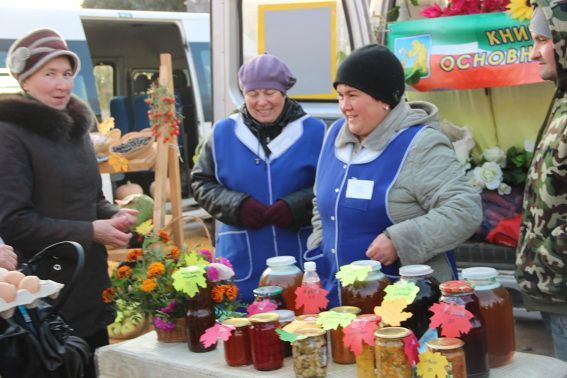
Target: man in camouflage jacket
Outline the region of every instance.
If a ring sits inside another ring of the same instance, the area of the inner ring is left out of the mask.
[[[557,89],[547,116],[539,133],[525,188],[523,220],[516,262],[516,278],[523,293],[524,300],[527,310],[540,310],[545,322],[551,330],[556,356],[567,361],[567,96],[564,92],[567,88],[567,2],[563,0],[536,0],[537,3],[530,27],[534,43],[531,59],[539,62],[539,73],[542,79],[555,81]]]

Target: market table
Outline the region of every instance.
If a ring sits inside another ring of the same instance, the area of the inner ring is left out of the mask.
[[[140,378],[146,378],[165,377],[169,378],[204,377],[249,377],[253,376],[276,377],[294,377],[292,358],[286,358],[282,369],[267,372],[257,371],[252,366],[240,367],[230,367],[226,365],[222,348],[222,340],[215,351],[204,353],[193,353],[189,351],[185,343],[162,343],[157,341],[156,334],[152,331],[137,338],[100,348],[96,351],[96,360],[99,373],[99,377]],[[567,363],[551,357],[516,352],[512,363],[501,368],[491,369],[490,378],[511,377],[509,378],[528,377],[562,378],[567,376]],[[356,365],[338,365],[331,362],[327,371],[329,377],[356,377]]]

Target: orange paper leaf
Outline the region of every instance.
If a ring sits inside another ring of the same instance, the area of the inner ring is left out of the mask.
[[[466,309],[464,305],[443,303],[437,303],[430,306],[430,311],[434,314],[430,319],[430,323],[429,328],[441,327],[441,332],[442,336],[451,337],[458,337],[462,334],[467,334],[471,328],[471,324],[470,320],[475,316]]]
[[[344,328],[343,332],[344,332],[343,342],[357,357],[362,351],[363,343],[372,346],[375,344],[375,338],[374,333],[377,328],[377,325],[375,321],[362,321],[357,319]]]
[[[381,316],[383,322],[391,326],[400,326],[401,322],[409,318],[413,315],[408,312],[403,312],[407,304],[404,298],[400,298],[393,300],[384,300],[380,306],[375,308],[375,314]]]

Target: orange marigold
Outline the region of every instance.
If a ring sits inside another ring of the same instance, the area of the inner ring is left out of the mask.
[[[151,264],[150,263],[147,274],[148,278],[152,278],[158,276],[156,275],[161,275],[165,273],[165,267],[163,263],[159,262],[155,262]]]
[[[102,299],[104,303],[108,304],[112,302],[114,295],[115,297],[116,292],[114,288],[108,288],[102,291]]]
[[[169,240],[169,235],[167,231],[162,229],[158,233],[159,237],[161,238],[163,242],[167,243]]]
[[[126,259],[128,261],[135,261],[140,257],[142,256],[142,249],[130,249],[128,253]]]
[[[117,269],[117,278],[120,279],[129,275],[132,273],[132,269],[129,266],[125,265],[120,267]]]
[[[146,292],[150,292],[154,290],[156,288],[157,284],[155,280],[153,279],[147,279],[142,282],[141,289]]]
[[[216,303],[220,303],[223,301],[224,297],[224,290],[223,286],[226,286],[224,285],[219,285],[212,288],[211,294],[212,300]]]
[[[226,286],[225,293],[227,297],[230,301],[234,301],[236,298],[238,294],[239,290],[237,286],[232,284],[228,284],[230,285],[224,285]]]
[[[173,247],[170,251],[170,256],[174,259],[178,259],[180,252],[179,248],[177,247]]]

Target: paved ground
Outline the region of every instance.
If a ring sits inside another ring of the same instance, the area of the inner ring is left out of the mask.
[[[541,320],[530,320],[516,319],[515,326],[516,350],[522,352],[537,354],[549,356],[554,356],[553,351],[553,347],[551,337]]]

